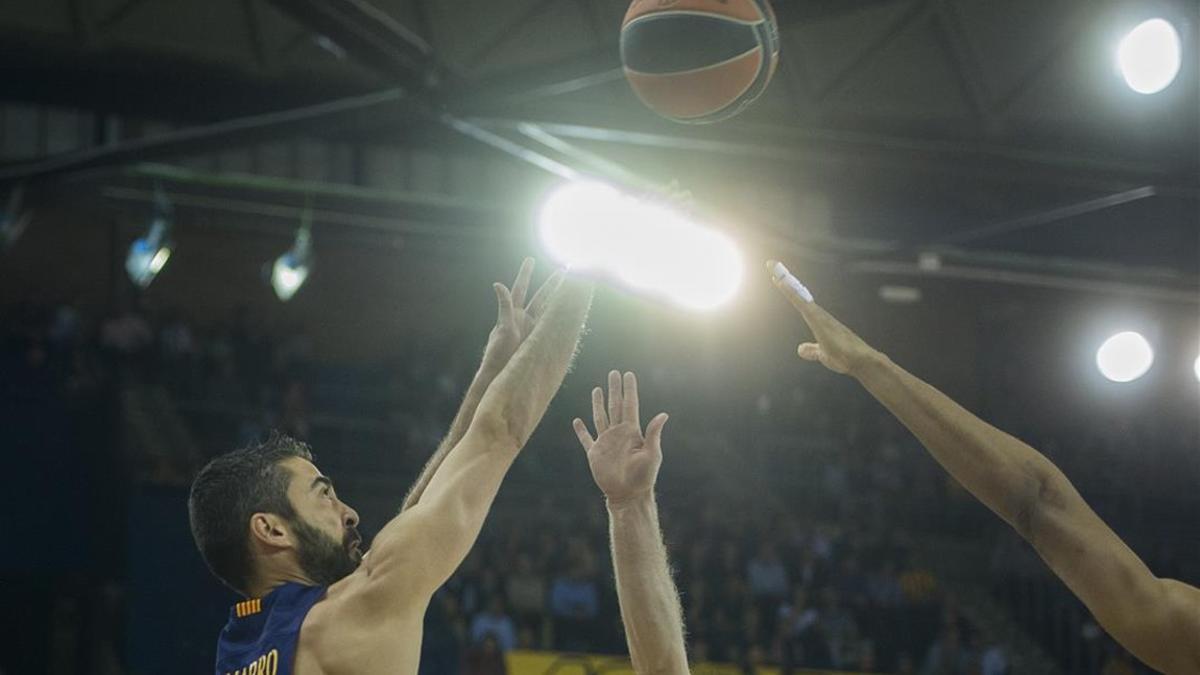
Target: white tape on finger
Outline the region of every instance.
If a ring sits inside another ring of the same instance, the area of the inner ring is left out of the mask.
[[[784,281],[785,284],[807,302],[812,303],[814,299],[810,291],[800,282],[793,276],[789,274]]]
[[[807,287],[800,283],[781,262],[776,262],[772,270],[772,273],[777,282],[781,283],[798,294],[801,298],[810,303],[814,301],[813,296]]]

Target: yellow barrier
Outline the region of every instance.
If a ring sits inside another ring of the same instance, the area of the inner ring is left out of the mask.
[[[635,675],[628,658],[615,656],[569,653],[514,650],[506,656],[508,675]],[[742,669],[732,664],[704,662],[691,664],[691,675],[745,675]],[[802,675],[868,675],[864,673],[851,673],[843,671],[822,671],[798,669],[792,672]],[[754,675],[780,675],[781,671],[775,666],[756,669]]]

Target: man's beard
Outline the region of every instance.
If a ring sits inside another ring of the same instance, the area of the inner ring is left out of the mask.
[[[341,543],[306,522],[301,518],[295,517],[292,524],[298,541],[297,555],[298,563],[307,577],[318,585],[326,586],[331,585],[355,571],[361,562],[362,554],[357,547],[362,542],[356,528],[346,528]]]

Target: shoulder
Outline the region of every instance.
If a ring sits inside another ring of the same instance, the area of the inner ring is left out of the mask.
[[[391,633],[409,624],[420,626],[428,600],[415,594],[398,593],[382,580],[373,578],[368,565],[364,563],[357,571],[328,588],[323,598],[312,606],[303,624],[302,640],[319,642],[329,639],[341,643],[348,634],[360,636],[381,629]]]
[[[389,604],[378,601],[365,570],[361,569],[348,577],[328,588],[325,596],[311,608],[302,626],[295,661],[295,674],[302,675],[336,672],[378,672],[379,663],[390,663],[388,672],[416,673],[420,650],[413,647],[420,644],[424,607],[402,602]]]

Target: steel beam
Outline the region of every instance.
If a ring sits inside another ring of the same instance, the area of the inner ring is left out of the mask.
[[[43,179],[60,174],[104,168],[134,162],[211,151],[222,145],[259,142],[267,137],[283,135],[310,128],[315,122],[327,122],[332,119],[344,119],[347,115],[386,108],[398,114],[421,115],[425,111],[401,89],[390,89],[384,91],[286,111],[253,116],[179,130],[153,137],[93,148],[80,152],[0,169],[0,182]]]
[[[912,262],[881,261],[864,261],[852,265],[850,269],[855,273],[923,278],[931,278],[1043,288],[1138,298],[1182,304],[1195,305],[1200,304],[1200,285],[1193,280],[1190,287],[1170,287],[1119,280],[1078,277],[1049,272],[1022,271],[1006,270],[968,264],[962,265],[947,265],[935,270],[924,269]]]
[[[297,19],[315,33],[327,37],[359,61],[375,70],[390,81],[421,89],[432,87],[445,78],[448,73],[436,62],[433,47],[421,37],[379,9],[362,0],[267,0],[280,9]]]
[[[98,22],[97,27],[101,32],[107,32],[118,25],[134,12],[138,9],[147,4],[147,0],[127,0]]]
[[[474,69],[484,62],[494,51],[509,41],[515,33],[527,26],[530,21],[556,0],[537,0],[529,5],[524,12],[512,18],[491,37],[485,44],[474,51],[466,60],[470,68]]]
[[[582,124],[501,118],[473,118],[476,123],[486,128],[519,130],[520,125],[532,123],[546,132],[561,138],[667,150],[769,160],[782,163],[837,162],[844,164],[902,168],[946,175],[966,175],[1009,182],[1053,184],[1087,188],[1103,192],[1117,192],[1153,184],[1160,194],[1200,199],[1200,186],[1178,181],[1172,174],[1154,165],[980,143],[937,141],[856,133],[743,124],[738,133],[706,134],[649,132]]]
[[[933,243],[962,244],[1051,224],[1086,214],[1153,197],[1157,194],[1156,188],[1149,186],[1144,186],[1135,189],[1063,206],[975,228],[962,230],[938,239]]]
[[[819,104],[848,84],[859,74],[892,43],[919,20],[929,16],[931,12],[931,0],[914,0],[910,8],[903,13],[890,25],[888,29],[869,45],[860,51],[857,57],[815,94],[815,102]]]

